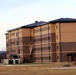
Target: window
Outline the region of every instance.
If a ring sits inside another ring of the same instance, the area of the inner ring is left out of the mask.
[[[6,44],[7,48],[9,45],[10,44]]]
[[[49,51],[51,48],[51,46],[48,46]]]
[[[57,48],[58,50],[58,45]]]
[[[39,39],[35,39],[35,42],[40,42],[41,40],[41,38],[37,38]]]
[[[20,53],[20,49],[18,49],[18,55]]]
[[[50,30],[50,25],[49,27],[47,26],[48,27],[44,27],[43,26],[42,31],[44,31]]]
[[[58,26],[56,24],[56,29],[58,29]]]
[[[51,38],[52,37],[48,36],[48,40],[51,40]]]
[[[49,36],[45,37],[40,38],[40,37],[36,39],[35,37],[35,42],[47,41],[52,39],[50,38],[52,37],[47,37]]]
[[[35,33],[40,32],[40,29],[35,29]]]
[[[59,56],[57,56],[57,59],[59,59]]]
[[[51,56],[49,56],[49,59],[51,59]]]
[[[48,40],[48,37],[43,37],[42,39],[43,41]]]
[[[31,35],[34,33],[34,29],[32,30],[30,30]]]
[[[20,42],[16,41],[16,45],[20,44],[18,43]]]
[[[57,38],[58,40],[58,36],[57,34]]]
[[[51,46],[45,46],[47,47],[42,47],[43,50],[46,50],[51,49]]]
[[[48,27],[44,27],[43,29],[42,27],[42,31],[44,31],[48,30]]]
[[[14,31],[12,34],[11,32],[11,36],[15,36],[15,35]]]
[[[19,32],[16,32],[16,36],[20,35],[19,34]]]
[[[15,44],[15,41],[12,41],[11,44]]]
[[[15,50],[12,50],[12,52],[15,52]]]

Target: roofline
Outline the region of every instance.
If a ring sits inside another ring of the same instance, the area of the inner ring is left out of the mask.
[[[6,31],[9,32],[20,29],[27,28],[32,28],[42,26],[47,24],[49,23],[44,23],[46,24],[37,25],[39,26],[29,27],[20,27],[8,30]],[[6,33],[5,33],[6,35],[8,34]]]
[[[3,34],[8,35],[7,31],[6,33]]]
[[[48,21],[47,23],[36,26],[32,27],[20,27],[23,28],[33,28],[41,26],[48,24]]]
[[[74,18],[61,18],[57,19],[49,21],[49,23],[66,23],[70,22],[71,23],[76,22],[76,19]]]
[[[75,23],[76,21],[62,21],[54,22],[50,21],[49,23]]]
[[[8,32],[12,32],[10,31],[18,30],[23,28],[25,27],[19,27],[17,28],[12,29],[6,31]],[[28,28],[27,26],[26,28]]]
[[[48,22],[46,23],[38,26],[34,26],[37,27],[49,24]],[[34,28],[34,27],[33,26],[33,28]]]
[[[8,32],[20,29],[20,27],[19,27],[17,28],[16,28],[8,30],[6,31]]]

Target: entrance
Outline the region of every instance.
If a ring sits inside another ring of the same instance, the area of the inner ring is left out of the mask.
[[[68,58],[69,63],[70,62],[75,61],[75,57],[76,57],[75,53],[69,53],[67,54]]]

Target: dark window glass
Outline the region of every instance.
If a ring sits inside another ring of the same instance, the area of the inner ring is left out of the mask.
[[[16,45],[18,45],[18,43],[20,42],[16,41]]]
[[[57,48],[58,50],[58,45]]]
[[[20,49],[18,49],[18,55],[20,53]]]
[[[58,36],[57,34],[57,38],[58,40]]]

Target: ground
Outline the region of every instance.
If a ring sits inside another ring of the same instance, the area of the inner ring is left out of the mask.
[[[76,67],[72,64],[74,63],[51,63],[49,64],[28,64],[14,65],[1,65],[0,68],[0,75],[75,75],[76,71]],[[68,64],[72,67],[62,67],[67,64]]]

